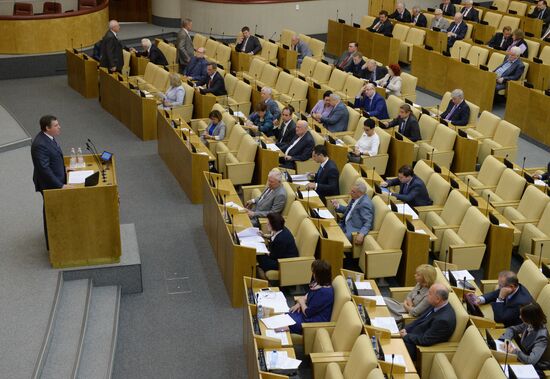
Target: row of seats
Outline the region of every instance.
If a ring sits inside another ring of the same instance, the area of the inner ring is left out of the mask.
[[[231,48],[227,45],[223,43],[217,41],[211,38],[208,38],[199,33],[196,33],[193,38],[193,45],[195,50],[201,47],[205,48],[205,56],[208,60],[217,64],[222,67],[225,71],[229,71],[231,63]]]
[[[521,1],[499,0],[493,0],[491,7],[503,13],[507,13],[516,14],[519,16],[523,16],[532,13],[533,9],[534,9],[535,5],[531,4]]]
[[[34,16],[34,10],[33,3],[21,2],[14,2],[13,9],[13,16]],[[58,2],[52,1],[46,1],[43,3],[42,12],[44,14],[55,14],[62,13],[62,4]],[[98,5],[98,0],[78,0],[78,10],[84,10],[94,8]],[[70,10],[66,12],[73,11]]]
[[[288,29],[283,29],[280,36],[279,44],[282,46],[291,47],[291,40],[294,35],[298,35],[299,39],[307,44],[310,49],[312,53],[312,58],[319,60],[324,59],[325,42],[322,41],[303,34],[298,34],[292,30]]]

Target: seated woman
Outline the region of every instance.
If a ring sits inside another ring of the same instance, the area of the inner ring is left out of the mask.
[[[297,247],[293,236],[289,230],[284,226],[285,221],[282,215],[276,212],[267,214],[267,227],[270,234],[269,254],[256,256],[259,267],[257,267],[257,277],[266,280],[265,272],[279,269],[278,259],[295,257],[299,256]]]
[[[255,134],[258,135],[262,133],[269,137],[273,136],[274,132],[273,116],[272,115],[267,108],[267,105],[263,102],[258,103],[255,109],[256,111],[249,116],[249,119],[246,123]]]
[[[387,306],[397,323],[403,323],[403,314],[409,314],[410,316],[417,317],[425,312],[430,306],[427,296],[430,286],[435,282],[436,276],[436,271],[433,266],[426,264],[422,264],[416,268],[415,276],[416,284],[406,297],[403,303],[401,303],[391,298],[384,297]]]
[[[329,90],[330,91],[325,91],[323,94],[323,99],[318,101],[312,109],[311,112],[311,116],[316,115],[320,118],[321,117],[326,117],[330,114],[334,107],[331,105],[330,100],[330,96],[333,92]]]
[[[538,303],[533,303],[523,306],[520,310],[520,317],[523,322],[522,324],[508,327],[505,332],[499,339],[502,340],[512,340],[519,341],[520,349],[511,344],[507,345],[509,353],[516,354],[519,361],[525,364],[530,364],[534,366],[541,378],[545,377],[543,371],[550,369],[550,359],[549,336],[546,324],[547,319],[542,309]]]
[[[225,136],[226,128],[225,124],[222,120],[222,114],[217,110],[212,110],[209,114],[210,123],[206,129],[202,133],[200,137],[204,144],[208,144],[208,140],[223,140]]]
[[[310,289],[305,295],[297,298],[294,306],[290,308],[289,316],[297,323],[289,327],[290,333],[302,334],[302,323],[307,322],[326,322],[330,321],[334,300],[334,291],[331,282],[332,277],[330,264],[323,260],[315,260],[311,265],[313,280],[309,285]]]
[[[183,104],[185,97],[185,91],[181,80],[179,75],[175,73],[171,73],[169,76],[170,87],[168,89],[165,94],[161,94],[162,100],[162,108],[167,109]]]
[[[388,73],[382,78],[376,81],[376,84],[386,89],[387,94],[390,95],[401,96],[402,80],[400,76],[401,72],[400,66],[397,64],[390,64],[388,67]]]

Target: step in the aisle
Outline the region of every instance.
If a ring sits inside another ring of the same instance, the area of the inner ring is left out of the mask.
[[[52,335],[41,376],[42,379],[49,379],[70,378],[74,375],[75,363],[78,362],[78,357],[86,325],[92,289],[92,282],[89,278],[85,280],[65,281],[63,285],[59,307],[56,313],[55,322]]]
[[[93,287],[87,325],[80,361],[77,378],[86,379],[107,379],[111,378],[112,367],[116,345],[118,326],[118,319],[120,302],[121,290],[120,286]]]

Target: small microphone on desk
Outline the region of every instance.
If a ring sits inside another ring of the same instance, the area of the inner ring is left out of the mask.
[[[254,33],[256,36],[257,32],[257,29],[258,25],[256,24],[255,26]]]
[[[525,155],[523,158],[522,167],[522,175],[524,172],[524,170],[526,159]]]
[[[350,24],[353,25],[353,13],[351,13],[351,16],[350,19],[351,17]]]
[[[390,370],[389,374],[388,379],[392,379],[392,375],[393,371],[394,363],[395,354],[393,353],[390,355],[392,356],[391,359],[392,357],[391,363]]]
[[[509,352],[508,349],[510,341],[507,339],[506,338],[505,343],[506,351],[504,365],[504,372],[506,375],[506,370],[510,371],[508,370],[510,370],[508,363],[508,356]],[[507,370],[507,365],[508,365],[508,369]],[[508,375],[509,377],[509,372]]]
[[[307,212],[311,217],[311,213],[309,205],[309,201],[310,197],[309,194],[310,190],[308,185],[307,187]]]
[[[336,12],[337,17],[336,18],[338,21],[339,17],[339,9],[337,9]]]
[[[435,148],[432,148],[432,150],[430,158],[430,167],[434,168],[433,167],[433,157],[435,150]]]
[[[212,36],[212,32],[213,28],[211,26],[209,34],[209,38],[213,37]]]
[[[277,32],[273,32],[273,33],[269,39],[272,40],[275,35]]]
[[[447,270],[448,253],[448,249],[446,249],[445,252],[444,269],[444,270],[442,271],[447,272],[448,280],[450,283],[450,270]]]
[[[467,178],[467,188],[466,195],[469,200],[470,195],[469,194],[469,186],[470,178]]]
[[[487,204],[485,214],[486,218],[487,217],[489,208],[490,200],[490,194],[487,194]]]
[[[539,268],[542,268],[542,256],[543,248],[544,244],[542,243],[541,242],[539,256],[539,260],[538,264]]]
[[[466,292],[465,294],[466,286],[466,276],[464,276],[463,281],[463,288],[462,301],[464,305],[466,302]]]

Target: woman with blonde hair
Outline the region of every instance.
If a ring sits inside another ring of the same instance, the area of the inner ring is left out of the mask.
[[[162,105],[164,109],[170,108],[175,106],[182,105],[184,101],[185,97],[185,91],[179,74],[171,73],[169,77],[170,86],[165,94],[161,94],[162,98]]]
[[[403,314],[407,314],[413,317],[417,317],[426,311],[430,305],[427,298],[428,291],[431,285],[434,284],[436,277],[436,271],[433,266],[426,264],[422,264],[416,268],[415,276],[416,284],[414,288],[408,293],[403,303],[399,302],[394,299],[385,297],[384,299],[390,312],[398,324],[403,322]]]

